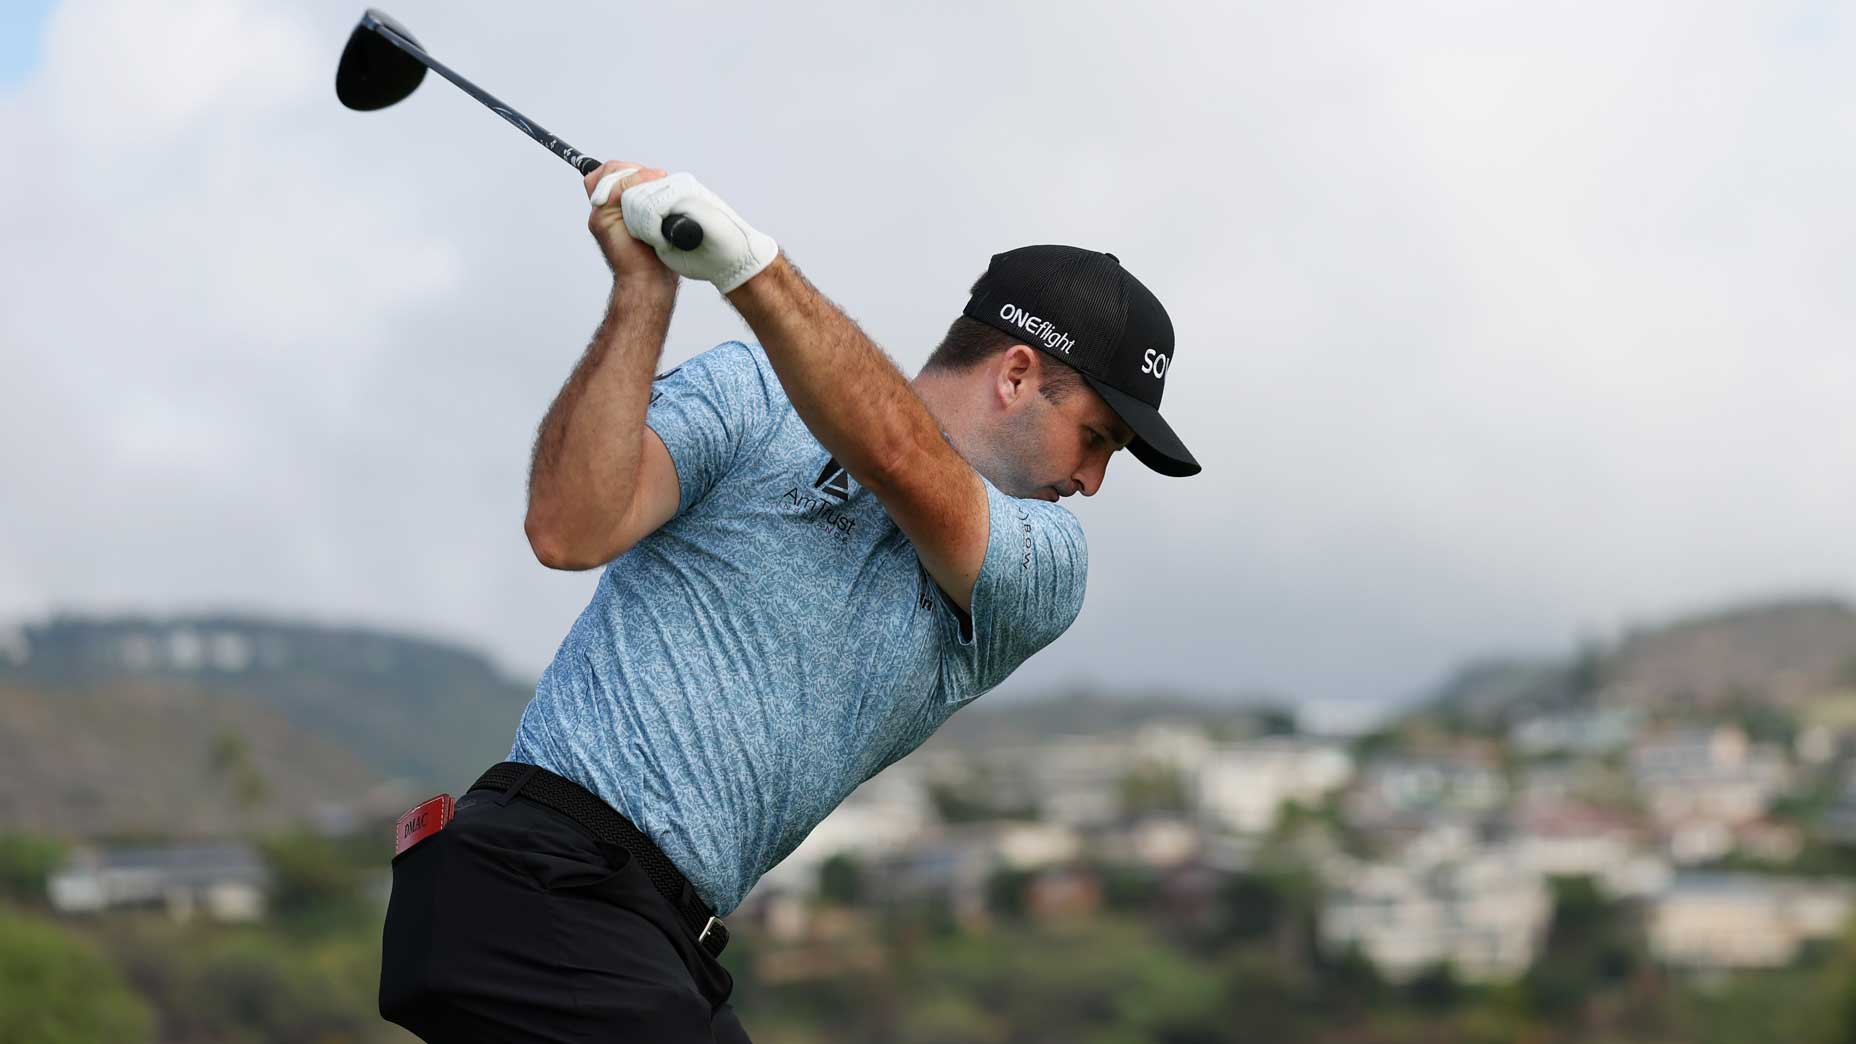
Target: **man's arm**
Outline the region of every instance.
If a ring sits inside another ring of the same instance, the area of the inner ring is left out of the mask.
[[[538,560],[551,568],[574,570],[593,568],[616,557],[674,515],[678,502],[677,475],[663,442],[644,424],[651,382],[668,327],[675,291],[615,283],[605,316],[587,350],[542,421],[532,457],[525,531]]]
[[[911,542],[923,564],[946,594],[966,612],[987,550],[989,534],[988,502],[980,477],[945,439],[935,420],[898,368],[845,314],[819,292],[782,255],[726,296],[753,330],[797,412],[814,436],[858,482],[874,493]]]
[[[532,456],[525,533],[538,560],[551,568],[585,570],[611,560],[675,515],[679,497],[678,475],[662,442],[645,424],[652,379],[665,339],[679,281],[650,248],[627,233],[619,206],[597,190],[603,179],[622,187],[627,180],[662,177],[663,172],[611,160],[582,179],[593,205],[587,224],[614,277],[605,315],[587,350],[542,421]]]

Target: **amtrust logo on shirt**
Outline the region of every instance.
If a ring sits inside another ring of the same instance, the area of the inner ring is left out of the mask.
[[[1056,330],[1050,322],[1015,305],[1009,303],[1002,306],[999,313],[1000,317],[1018,327],[1050,349],[1068,354],[1075,343],[1072,338]]]

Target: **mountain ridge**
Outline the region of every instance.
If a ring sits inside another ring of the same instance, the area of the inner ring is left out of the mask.
[[[464,644],[358,626],[330,626],[237,612],[187,615],[57,616],[24,626],[0,654],[0,825],[73,836],[129,833],[234,834],[291,819],[379,817],[439,790],[458,792],[486,766],[502,758],[533,687],[505,678],[486,655]],[[1856,689],[1856,608],[1835,598],[1795,598],[1731,606],[1627,631],[1610,644],[1588,643],[1561,657],[1474,659],[1448,676],[1410,711],[1498,729],[1535,714],[1624,705],[1656,713],[1722,713],[1758,704],[1791,711],[1820,693]],[[1140,692],[1129,699],[1073,694],[964,709],[930,742],[963,746],[1037,742],[1056,734],[1124,729],[1151,720],[1188,720],[1230,736],[1293,730],[1295,701],[1250,695],[1219,700]]]

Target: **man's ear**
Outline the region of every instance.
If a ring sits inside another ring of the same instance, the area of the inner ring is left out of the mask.
[[[1001,407],[1009,408],[1027,394],[1035,394],[1038,381],[1041,375],[1035,351],[1024,344],[1013,344],[1003,352],[995,369],[995,392]]]

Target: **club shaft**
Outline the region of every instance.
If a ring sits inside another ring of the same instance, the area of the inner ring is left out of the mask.
[[[371,29],[389,42],[430,69],[446,78],[514,126],[570,164],[584,175],[599,168],[601,161],[576,150],[551,132],[524,116],[431,56],[416,44],[382,23],[374,22]]]

